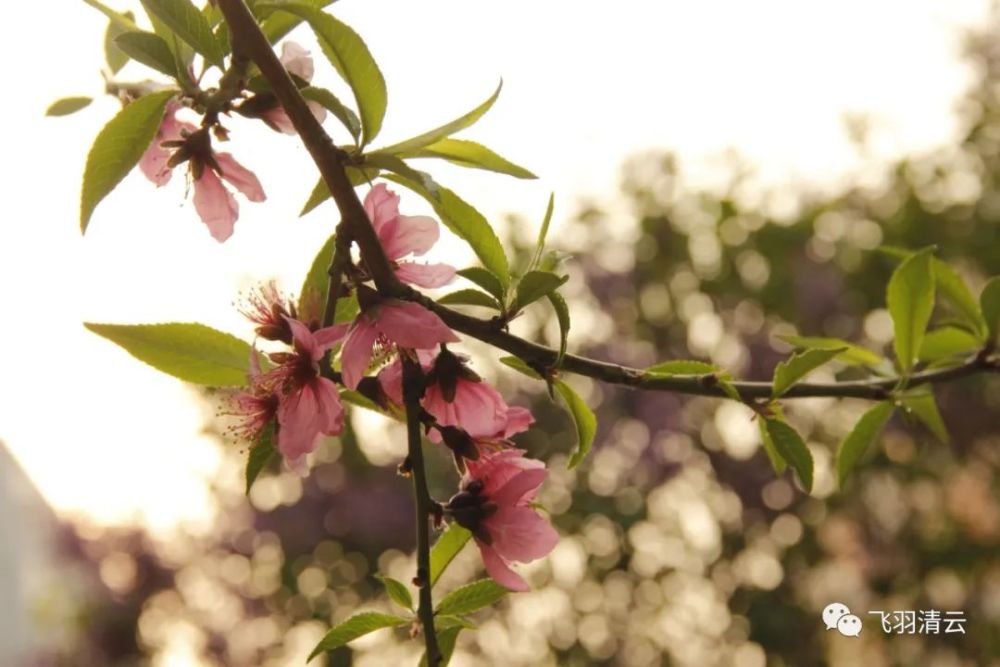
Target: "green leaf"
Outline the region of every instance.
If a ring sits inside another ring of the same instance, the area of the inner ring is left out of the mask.
[[[115,40],[118,47],[131,58],[153,69],[172,77],[177,77],[175,58],[168,45],[163,39],[156,34],[142,31],[121,33]]]
[[[452,615],[462,615],[474,612],[485,607],[491,606],[501,599],[511,591],[492,580],[487,578],[463,586],[449,593],[440,600],[435,610],[435,614]]]
[[[502,308],[500,303],[490,295],[475,289],[462,289],[446,295],[437,300],[439,304],[446,305],[464,305],[479,306],[501,311]]]
[[[708,363],[694,360],[673,360],[657,364],[644,370],[647,374],[664,375],[668,375],[672,376],[679,375],[701,375],[714,374],[721,371],[718,367]]]
[[[261,22],[261,29],[271,44],[275,43],[290,32],[304,20],[298,15],[277,11],[272,8],[262,8],[254,13],[263,18]],[[299,4],[305,4],[320,9],[333,3],[336,0],[302,0]]]
[[[435,584],[451,562],[464,547],[472,537],[471,532],[453,522],[438,539],[433,546],[430,553],[430,586]]]
[[[480,267],[471,267],[457,271],[458,276],[463,277],[481,287],[502,303],[506,296],[506,292],[498,277],[487,269]]]
[[[870,444],[874,440],[894,411],[894,404],[889,401],[883,401],[870,408],[860,419],[838,448],[836,459],[836,463],[839,485],[843,487],[849,474],[854,468]]]
[[[921,421],[943,444],[949,444],[950,436],[938,409],[934,394],[928,390],[919,390],[913,393],[903,396],[900,401],[905,410]]]
[[[902,372],[907,375],[916,361],[925,331],[929,322],[934,303],[934,276],[931,269],[932,249],[928,248],[912,255],[903,261],[893,273],[888,285],[887,294],[887,303],[894,326],[894,346],[898,362]]]
[[[299,214],[300,217],[305,215],[330,198],[330,194],[325,182],[321,177],[315,185],[308,199]],[[346,167],[345,171],[351,184],[355,186],[370,182],[376,178],[379,174],[379,169],[359,169],[352,167]]]
[[[465,114],[446,124],[405,141],[379,149],[379,152],[390,154],[407,154],[435,143],[472,125],[490,109],[498,97],[502,87],[502,80],[493,94],[484,102]]]
[[[441,660],[438,664],[438,667],[447,667],[454,651],[455,646],[457,642],[457,637],[464,627],[460,625],[454,625],[439,631],[436,636],[438,648],[441,654]],[[425,653],[422,657],[418,667],[428,667],[428,662]]]
[[[787,423],[779,419],[766,419],[767,432],[774,447],[781,457],[785,461],[797,472],[800,480],[807,493],[811,492],[813,481],[813,461],[812,456],[800,435]]]
[[[134,16],[129,12],[120,13],[111,9],[97,0],[82,0],[88,5],[96,9],[106,16],[111,22],[119,27],[123,30],[134,31],[142,29],[134,22]]]
[[[535,301],[555,291],[568,280],[568,276],[561,276],[549,272],[533,270],[521,277],[516,286],[516,297],[514,310],[518,311],[529,305]]]
[[[300,3],[261,3],[261,5],[297,15],[309,23],[315,34],[324,53],[351,88],[360,115],[362,127],[362,147],[374,139],[381,128],[387,105],[387,89],[382,73],[362,38],[351,28],[337,19],[315,7]]]
[[[556,314],[560,331],[560,337],[559,352],[553,367],[558,368],[561,364],[566,354],[567,350],[568,335],[571,324],[569,308],[565,300],[559,292],[554,291],[548,294],[547,297]]]
[[[212,386],[246,386],[251,348],[249,344],[231,335],[198,323],[175,323],[127,325],[84,323],[89,330],[119,345],[133,356],[161,371],[187,382]]]
[[[794,354],[788,359],[777,364],[773,376],[772,399],[778,398],[811,371],[828,362],[844,350],[843,348],[825,349],[815,348]]]
[[[925,335],[918,353],[919,361],[936,361],[944,358],[968,354],[979,348],[980,342],[976,336],[961,328],[950,326],[945,326],[930,331]]]
[[[981,337],[985,334],[986,325],[980,310],[979,305],[969,289],[957,272],[944,262],[937,258],[932,258],[932,265],[936,290],[940,296],[951,304],[960,316],[962,321],[966,323]]]
[[[380,629],[399,626],[410,623],[409,619],[398,616],[376,612],[362,612],[349,618],[329,631],[317,645],[307,659],[309,661],[321,654],[338,648],[360,637]]]
[[[149,15],[158,19],[174,33],[210,63],[222,69],[224,66],[222,50],[213,33],[211,26],[206,18],[194,5],[190,0],[140,0]]]
[[[421,184],[413,180],[391,173],[386,178],[412,190],[426,199],[450,230],[468,243],[485,267],[497,277],[505,291],[510,282],[509,266],[502,245],[490,225],[482,214],[450,190],[439,185],[436,197]]]
[[[787,468],[787,463],[778,451],[773,442],[767,428],[767,424],[765,419],[757,419],[758,426],[764,449],[776,474],[781,476]]]
[[[436,158],[445,159],[459,166],[480,169],[508,175],[523,179],[534,179],[538,177],[528,170],[507,160],[490,149],[476,142],[467,140],[445,138],[424,147],[418,150],[395,154],[402,158]]]
[[[86,96],[72,96],[57,100],[50,105],[44,114],[47,116],[56,117],[70,115],[92,104],[93,98]]]
[[[988,340],[994,343],[998,342],[998,337],[1000,337],[1000,276],[994,276],[986,284],[980,296],[980,303],[981,309],[987,328],[989,336]]]
[[[556,390],[565,402],[576,426],[578,437],[578,446],[568,463],[568,468],[573,468],[579,465],[587,456],[592,446],[597,431],[597,420],[592,410],[570,385],[561,380],[556,380],[554,384]]]
[[[403,609],[411,611],[414,609],[412,596],[408,588],[401,582],[393,578],[382,575],[376,575],[376,577],[383,585],[388,595],[393,602]]]
[[[246,483],[245,492],[248,496],[253,483],[259,475],[267,466],[277,453],[274,444],[274,425],[270,424],[262,433],[260,437],[250,450],[248,454],[245,476]]]
[[[81,198],[81,230],[85,231],[95,208],[101,200],[108,195],[139,161],[148,146],[155,136],[168,101],[177,94],[171,90],[149,94],[133,102],[124,108],[100,131],[91,148],[86,161]]]
[[[837,338],[784,335],[778,337],[782,340],[798,348],[811,349],[837,349],[842,350],[836,356],[837,360],[848,365],[861,366],[878,366],[882,361],[882,357],[876,353],[864,347]]]
[[[344,125],[356,142],[360,140],[361,130],[361,121],[352,109],[347,107],[330,91],[324,88],[313,86],[307,86],[299,91],[304,98],[318,103],[326,109]]]
[[[528,266],[528,271],[539,268],[544,250],[547,235],[554,210],[554,193],[550,193],[546,211],[537,237],[535,250]]]
[[[538,380],[543,380],[544,378],[540,374],[521,359],[513,356],[506,356],[499,359],[500,362],[530,378]]]
[[[382,414],[384,414],[383,410],[375,403],[362,394],[353,390],[341,389],[339,393],[343,402]]]
[[[335,236],[330,236],[315,256],[301,288],[297,305],[299,320],[320,323],[323,317],[329,290],[329,270],[335,249]],[[338,324],[353,321],[359,311],[359,306],[355,293],[348,296],[341,296],[337,301],[334,323]]]
[[[127,29],[114,21],[110,21],[105,33],[104,42],[104,46],[105,60],[112,74],[117,74],[127,63],[129,58],[116,44],[114,40]],[[134,21],[134,15],[130,12],[124,12],[123,15],[129,20]]]
[[[374,153],[365,156],[365,165],[387,171],[397,175],[412,182],[420,184],[421,188],[429,194],[431,203],[440,202],[440,188],[434,179],[427,173],[413,168],[396,156],[378,153]]]
[[[476,624],[461,616],[445,615],[436,615],[435,620],[435,627],[440,631],[451,628],[458,627],[474,630],[477,629]]]

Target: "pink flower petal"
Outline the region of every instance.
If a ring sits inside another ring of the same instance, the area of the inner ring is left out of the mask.
[[[503,430],[496,434],[501,438],[506,439],[516,434],[526,431],[535,420],[529,410],[520,406],[509,406],[507,410],[506,421]]]
[[[456,269],[449,265],[441,263],[433,264],[420,264],[412,262],[399,262],[396,271],[396,275],[401,281],[425,288],[435,288],[443,286],[453,281],[456,274]]]
[[[222,178],[231,184],[252,202],[262,202],[266,200],[266,196],[260,183],[255,174],[241,165],[229,153],[215,153],[214,156],[222,171]]]
[[[558,543],[559,535],[546,519],[529,507],[523,506],[510,507],[506,506],[500,508],[495,514],[483,522],[491,537],[493,549],[507,561],[528,562],[543,557],[552,551]]]
[[[384,225],[396,219],[398,215],[399,196],[389,190],[384,183],[377,183],[367,194],[364,201],[364,208],[376,232],[380,232]]]
[[[532,468],[524,470],[511,478],[501,487],[490,495],[490,500],[500,506],[525,504],[533,499],[538,489],[547,477],[548,473],[544,468]]]
[[[322,352],[318,350],[318,345],[313,334],[306,325],[299,321],[287,316],[283,316],[291,329],[294,345],[297,349],[306,354],[315,362],[319,360],[322,356]]]
[[[296,131],[289,116],[282,106],[278,106],[261,114],[261,118],[270,126],[275,129],[284,134],[291,135],[295,135]]]
[[[401,347],[413,349],[431,349],[441,343],[458,342],[458,338],[437,315],[416,303],[397,301],[387,301],[379,306],[376,322],[379,331]]]
[[[347,333],[350,325],[344,324],[322,328],[312,333],[315,340],[320,349],[321,353],[343,340]]]
[[[311,82],[314,75],[314,63],[309,51],[294,41],[287,41],[282,44],[282,49],[280,60],[287,71],[299,77],[307,82]]]
[[[343,426],[343,408],[335,385],[326,378],[316,378],[280,400],[277,416],[280,427],[278,431],[278,450],[290,461],[296,461],[316,448],[321,434],[334,435],[340,432]]]
[[[379,238],[388,256],[392,259],[402,258],[410,254],[423,255],[436,243],[440,236],[439,224],[436,220],[427,216],[400,216],[386,222],[379,230]]]
[[[404,401],[402,390],[402,363],[398,358],[378,372],[378,379],[383,391],[389,399],[398,405],[402,405]],[[433,431],[434,435],[438,432]]]
[[[220,242],[224,242],[232,235],[234,224],[238,217],[238,205],[234,197],[223,185],[220,179],[211,168],[205,167],[199,179],[194,182],[194,193],[193,200],[195,208],[202,220],[208,227],[213,238]]]
[[[360,315],[356,320],[347,334],[342,351],[341,357],[342,375],[345,386],[351,389],[356,389],[371,361],[374,344],[378,337],[378,330],[373,322],[365,315]]]
[[[487,573],[498,583],[513,591],[522,592],[528,592],[530,588],[525,580],[513,571],[495,550],[490,546],[477,542]]]

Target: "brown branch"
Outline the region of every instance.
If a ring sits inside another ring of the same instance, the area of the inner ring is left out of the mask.
[[[243,46],[265,76],[311,154],[342,216],[338,231],[346,225],[360,249],[361,255],[381,295],[418,302],[436,313],[452,329],[487,343],[518,357],[533,366],[543,369],[551,368],[558,356],[555,350],[523,339],[500,329],[494,322],[469,316],[437,303],[398,280],[368,219],[358,196],[346,175],[343,151],[337,148],[313,116],[306,103],[241,0],[218,0],[234,35],[239,35]],[[712,376],[674,377],[653,376],[641,370],[588,358],[567,354],[559,370],[587,376],[600,381],[641,389],[667,391],[698,395],[725,397],[725,393]],[[883,400],[899,385],[899,378],[890,378],[829,383],[796,383],[782,398],[796,398],[825,396]],[[997,365],[981,354],[961,365],[947,369],[926,371],[910,376],[907,387],[954,380],[980,372],[997,371]],[[763,382],[732,382],[743,400],[765,399],[771,395],[772,384]]]

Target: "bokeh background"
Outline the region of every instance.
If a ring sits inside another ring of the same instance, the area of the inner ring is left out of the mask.
[[[574,350],[638,367],[671,358],[707,358],[746,379],[766,379],[787,349],[777,334],[837,335],[883,350],[892,336],[883,289],[894,264],[877,247],[935,245],[975,288],[1000,271],[1000,26],[994,6],[972,1],[616,3],[481,3],[342,0],[334,10],[366,37],[390,84],[385,143],[419,132],[476,105],[503,76],[504,92],[494,111],[468,134],[541,175],[532,183],[434,166],[434,174],[496,220],[509,249],[522,257],[530,249],[549,191],[558,193],[552,246],[567,255]],[[361,608],[388,608],[374,573],[408,579],[413,569],[409,485],[394,472],[405,448],[399,427],[358,411],[344,437],[324,443],[306,480],[275,467],[244,497],[241,446],[223,437],[215,416],[222,396],[181,386],[83,331],[80,321],[202,321],[250,339],[233,306],[241,292],[272,276],[293,292],[335,220],[332,206],[295,218],[316,177],[301,146],[245,120],[231,120],[233,154],[259,173],[270,198],[263,206],[245,204],[233,240],[215,245],[185,200],[183,182],[158,191],[134,174],[98,211],[85,239],[77,234],[77,191],[86,148],[118,103],[108,96],[68,119],[43,119],[49,101],[68,94],[100,94],[104,19],[82,3],[43,1],[11,7],[4,47],[10,67],[0,255],[5,304],[0,343],[6,353],[0,394],[0,665],[300,665],[326,628]],[[819,470],[811,498],[770,470],[749,411],[733,403],[575,383],[601,418],[597,446],[581,469],[567,471],[573,426],[543,392],[500,368],[488,352],[470,344],[478,370],[498,383],[512,402],[533,407],[539,425],[518,441],[552,470],[541,498],[564,538],[552,555],[524,569],[535,589],[479,614],[480,631],[462,635],[453,665],[1000,666],[1000,383],[973,377],[937,392],[950,441],[899,418],[889,424],[865,467],[845,491],[836,491],[829,467],[833,448],[865,406],[826,398],[789,402],[789,416],[808,441]],[[965,635],[885,635],[869,615],[858,639],[825,631],[819,611],[835,600],[854,609],[961,609],[967,618]],[[329,665],[414,665],[421,649],[401,632],[382,631],[328,657]],[[556,328],[541,306],[515,322],[518,333],[552,342]],[[478,556],[470,550],[440,583],[449,588],[478,576]],[[431,458],[434,491],[444,498],[454,487],[454,474],[444,456]],[[437,257],[469,257],[454,240]],[[131,64],[120,76],[137,80],[147,73]],[[314,48],[306,30],[293,37]]]

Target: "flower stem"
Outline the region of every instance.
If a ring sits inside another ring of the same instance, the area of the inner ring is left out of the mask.
[[[403,350],[400,355],[403,366],[403,388],[407,427],[408,451],[414,490],[417,546],[417,574],[415,581],[419,589],[418,616],[423,627],[428,667],[437,667],[442,660],[436,637],[430,574],[430,554],[429,529],[433,503],[428,489],[421,442],[420,401],[424,391],[422,371],[418,363],[409,358]]]

